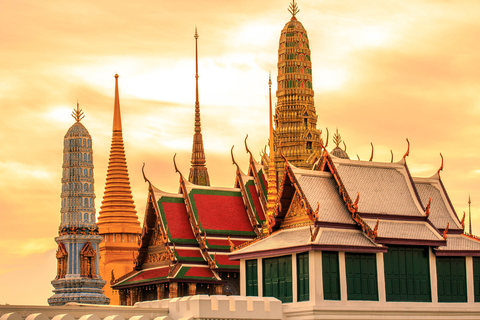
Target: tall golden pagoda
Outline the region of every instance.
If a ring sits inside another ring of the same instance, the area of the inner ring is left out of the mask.
[[[196,69],[196,90],[195,113],[195,131],[193,141],[191,165],[188,181],[194,184],[198,185],[202,185],[209,186],[210,184],[207,168],[205,165],[206,161],[204,149],[202,133],[201,132],[200,109],[199,99],[198,78],[198,46],[197,48],[198,37],[197,28],[195,28],[195,47]]]
[[[289,6],[289,11],[292,15],[290,21],[286,23],[282,30],[279,42],[278,61],[277,90],[276,94],[277,100],[274,119],[275,123],[274,139],[276,172],[279,180],[283,176],[284,164],[281,153],[295,166],[301,168],[311,168],[312,164],[306,162],[314,152],[320,149],[319,132],[316,128],[317,118],[314,102],[314,92],[312,82],[312,74],[311,53],[306,30],[296,18],[296,14],[300,11],[294,0]]]
[[[112,141],[105,188],[102,204],[99,214],[97,226],[99,230],[99,234],[103,236],[103,240],[100,244],[100,273],[103,279],[107,280],[107,284],[104,289],[106,294],[110,299],[110,303],[114,305],[119,305],[119,299],[118,294],[114,294],[109,284],[117,277],[121,276],[131,271],[134,266],[134,258],[138,248],[138,240],[141,230],[132,196],[124,147],[122,129],[118,84],[118,73],[115,76],[115,94]]]

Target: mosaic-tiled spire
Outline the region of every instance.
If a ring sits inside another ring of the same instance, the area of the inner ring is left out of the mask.
[[[309,46],[309,42],[306,30],[296,17],[299,11],[297,4],[293,1],[290,5],[289,11],[292,15],[291,19],[286,24],[282,30],[279,42],[278,58],[277,93],[276,91],[277,102],[275,110],[275,144],[276,148],[275,161],[279,179],[283,176],[283,170],[284,162],[280,155],[280,148],[282,153],[294,166],[302,168],[311,168],[312,165],[306,162],[312,153],[319,149],[319,132],[316,128],[317,122],[317,117],[314,102],[314,94],[312,80],[311,52]]]
[[[132,195],[125,153],[123,138],[118,85],[118,73],[115,76],[115,93],[114,106],[113,129],[112,139],[104,195],[97,225],[101,234],[106,234],[123,233],[131,227],[138,233],[140,229],[140,224],[138,220]]]
[[[207,168],[205,165],[206,161],[205,155],[202,135],[201,131],[200,110],[199,98],[198,79],[198,48],[197,44],[199,35],[198,37],[197,29],[195,27],[195,48],[196,70],[196,90],[195,113],[195,131],[193,141],[191,167],[188,181],[197,185],[202,185],[209,186],[210,184]]]
[[[61,202],[61,220],[59,230],[59,236],[54,239],[58,245],[56,256],[57,260],[57,277],[51,282],[55,289],[53,296],[48,299],[49,305],[62,305],[69,302],[97,304],[109,304],[109,299],[102,293],[105,282],[99,275],[99,244],[102,238],[99,234],[95,221],[94,186],[92,140],[88,131],[80,121],[85,117],[77,102],[77,108],[71,113],[76,121],[69,129],[64,137],[63,164]]]

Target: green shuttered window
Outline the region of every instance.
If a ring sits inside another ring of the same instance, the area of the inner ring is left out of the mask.
[[[291,256],[286,256],[282,257],[263,259],[263,296],[270,297],[274,297],[280,300],[284,303],[293,301],[292,288],[292,261]]]
[[[347,296],[348,300],[371,300],[378,301],[377,267],[376,266],[376,254],[349,253],[345,253],[347,284]]]
[[[388,252],[384,254],[385,285],[386,291],[386,301],[393,301],[431,302],[429,262],[429,251],[428,247],[420,247],[388,246]]]
[[[297,254],[297,301],[309,301],[309,265],[308,252],[305,253]]]
[[[341,300],[340,291],[339,268],[338,256],[338,252],[322,252],[322,268],[323,282],[324,300]]]
[[[438,302],[467,302],[466,275],[466,268],[465,257],[437,257],[436,261],[437,267]]]
[[[247,260],[246,263],[246,295],[249,296],[258,296],[258,283],[257,264],[257,260]]]
[[[473,265],[474,285],[474,301],[476,302],[480,302],[480,257],[473,257]]]

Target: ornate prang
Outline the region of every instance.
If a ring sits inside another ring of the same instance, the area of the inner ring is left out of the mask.
[[[404,160],[408,155],[409,157],[410,148],[410,144],[408,138],[406,139],[407,143],[407,150],[403,157]]]
[[[429,201],[426,207],[425,213],[427,218],[429,217],[431,204],[431,197],[429,197]]]
[[[447,223],[447,226],[443,233],[443,237],[446,241],[448,232],[449,227],[449,223]]]
[[[369,160],[370,161],[374,160],[373,159],[374,151],[374,147],[372,142],[371,144],[371,148],[372,146],[371,152],[371,156]]]
[[[292,0],[292,2],[289,7],[288,11],[292,14],[292,18],[295,18],[295,15],[298,14],[300,10],[298,8],[297,3],[296,5],[295,0]]]
[[[73,110],[71,116],[77,121],[75,122],[80,122],[85,116],[82,110],[82,109],[79,108],[79,104],[77,101],[77,108]]]

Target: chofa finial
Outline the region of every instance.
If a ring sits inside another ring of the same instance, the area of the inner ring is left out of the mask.
[[[79,104],[77,100],[77,108],[72,111],[72,117],[77,121],[75,122],[80,122],[85,116],[82,110],[82,109],[79,108]]]
[[[295,0],[292,0],[292,2],[289,7],[288,11],[292,14],[292,18],[295,18],[295,15],[299,13],[300,9],[299,11],[298,6],[295,2]]]

